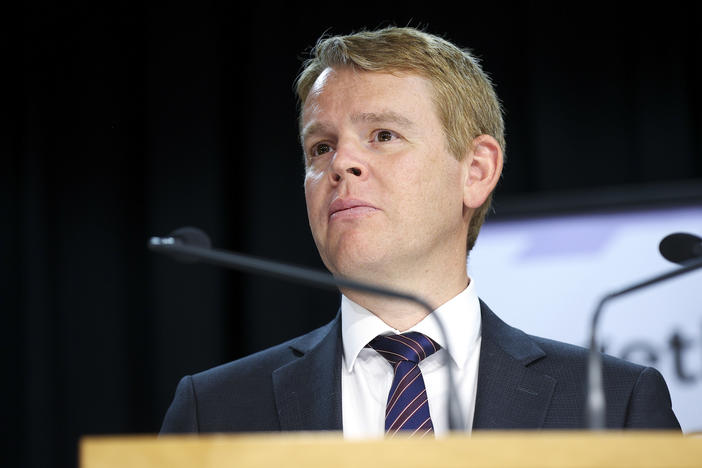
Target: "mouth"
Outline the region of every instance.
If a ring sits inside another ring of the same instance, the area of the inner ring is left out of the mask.
[[[329,211],[329,219],[351,218],[360,217],[377,210],[377,208],[368,202],[356,199],[341,199],[337,198],[330,206]]]

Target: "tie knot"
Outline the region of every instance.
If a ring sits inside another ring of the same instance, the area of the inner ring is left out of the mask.
[[[440,349],[440,345],[428,337],[418,332],[410,332],[398,335],[380,335],[370,341],[368,345],[379,353],[389,361],[393,365],[403,361],[410,361],[414,363],[418,363],[423,359]]]

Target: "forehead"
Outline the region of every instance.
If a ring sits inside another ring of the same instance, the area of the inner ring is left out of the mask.
[[[374,72],[362,71],[348,67],[333,68],[328,66],[318,77],[313,84],[302,108],[301,120],[302,128],[313,119],[322,118],[325,114],[343,113],[348,115],[379,114],[401,114],[434,113],[434,94],[433,87],[429,80],[417,74],[404,72]]]

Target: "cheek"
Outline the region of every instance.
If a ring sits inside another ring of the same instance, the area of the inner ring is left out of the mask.
[[[404,171],[407,175],[398,187],[399,191],[404,194],[405,203],[410,203],[420,210],[436,211],[448,208],[452,210],[462,206],[463,192],[460,168],[454,160],[445,161],[441,160],[434,160],[432,164],[418,165]]]
[[[308,185],[317,183],[324,177],[324,172],[321,167],[316,167],[320,165],[317,161],[316,165],[314,162],[307,165],[305,169],[305,179],[304,184],[306,188]]]
[[[319,197],[324,185],[325,175],[325,171],[315,166],[308,166],[305,171],[304,186],[305,196],[308,202],[313,201]]]
[[[319,182],[319,179],[311,178],[307,176],[304,183],[304,190],[308,216],[310,226],[314,228],[320,224],[321,218],[320,219],[321,213],[320,214],[323,196]]]
[[[400,167],[393,168],[391,174],[401,174],[401,177],[393,177],[388,183],[395,185],[395,191],[401,195],[400,199],[410,200],[413,199],[422,199],[435,192],[440,184],[440,177],[435,166],[420,159],[408,161]]]

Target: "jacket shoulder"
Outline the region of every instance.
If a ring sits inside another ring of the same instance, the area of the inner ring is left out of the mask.
[[[602,356],[602,370],[607,412],[607,426],[611,428],[620,428],[679,429],[679,424],[673,412],[668,388],[662,376],[656,369],[631,362],[606,354]],[[533,368],[551,376],[558,382],[550,410],[553,415],[560,413],[584,414],[587,391],[587,370],[589,350],[583,347],[535,336],[529,336],[545,353],[545,357],[532,364]],[[575,413],[572,412],[573,405],[577,406]]]
[[[481,365],[491,366],[498,362],[502,369],[489,371],[493,377],[511,366],[513,372],[520,373],[520,367],[512,365],[516,362],[533,377],[546,377],[554,384],[546,414],[539,427],[556,429],[585,428],[585,410],[587,394],[587,370],[589,350],[579,346],[531,335],[506,324],[493,313],[485,303],[481,301],[481,311],[483,338],[481,353]],[[603,355],[603,379],[606,403],[606,423],[608,428],[636,428],[679,429],[679,424],[671,408],[670,396],[664,380],[658,371],[608,355]],[[487,370],[482,368],[479,375],[486,375]],[[487,356],[483,356],[483,351],[487,351]]]
[[[195,374],[192,378],[200,392],[213,389],[222,381],[231,381],[241,379],[269,379],[272,372],[303,355],[318,343],[329,332],[333,322],[310,332],[269,348]]]
[[[174,398],[167,412],[160,433],[195,432],[210,432],[271,431],[280,430],[273,386],[272,372],[298,359],[328,335],[335,321],[306,334],[250,355],[183,378],[178,385]]]

